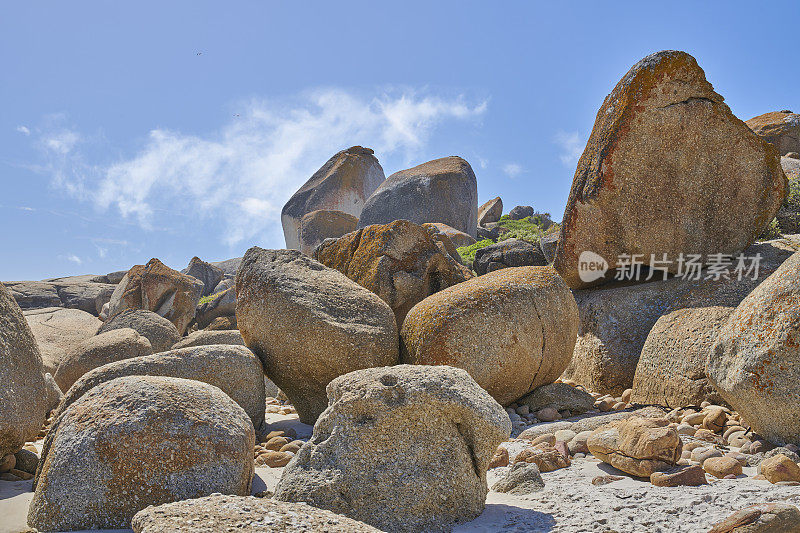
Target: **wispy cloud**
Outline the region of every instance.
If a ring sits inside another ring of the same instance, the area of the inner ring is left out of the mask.
[[[289,104],[270,101],[252,101],[214,135],[200,136],[163,128],[150,130],[145,144],[135,156],[106,165],[87,165],[78,147],[84,141],[76,131],[61,129],[42,135],[39,141],[56,161],[48,166],[55,184],[75,197],[94,203],[101,211],[116,210],[124,217],[134,219],[141,227],[154,228],[158,214],[177,205],[199,217],[217,218],[221,223],[220,241],[233,245],[264,234],[281,235],[279,212],[286,199],[336,151],[358,144],[371,147],[384,165],[388,156],[400,164],[412,162],[424,150],[436,128],[444,121],[471,121],[479,119],[487,110],[487,102],[468,103],[463,97],[445,98],[408,91],[398,94],[388,93],[366,98],[337,88],[312,91]]]
[[[20,125],[16,127],[16,131],[23,134],[24,135],[29,136],[31,132],[29,128],[23,125]]]
[[[507,163],[502,168],[503,172],[510,178],[513,179],[519,176],[524,170],[520,164],[516,163]]]
[[[80,257],[74,254],[70,254],[66,256],[67,260],[74,263],[80,266],[83,262]]]
[[[556,135],[554,141],[560,148],[560,153],[559,158],[563,164],[570,167],[574,167],[577,163],[584,149],[585,142],[577,131],[569,133],[560,130]]]

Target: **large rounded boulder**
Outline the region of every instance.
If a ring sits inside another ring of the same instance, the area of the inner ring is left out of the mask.
[[[358,222],[358,218],[347,213],[333,210],[315,210],[303,216],[300,223],[299,238],[299,248],[302,253],[313,257],[314,250],[325,240],[329,238],[335,239],[356,230]]]
[[[715,343],[708,356],[706,372],[712,384],[722,396],[758,434],[780,444],[800,442],[800,253],[795,253],[739,304],[719,333]]]
[[[499,270],[467,281],[434,294],[416,305],[407,315],[401,331],[401,363],[428,365],[448,365],[464,369],[501,404],[508,405],[539,386],[554,382],[570,363],[578,331],[578,309],[570,290],[556,272],[550,267],[519,267]]]
[[[314,258],[324,264],[341,272],[354,281],[376,294],[390,306],[395,313],[397,324],[401,325],[408,311],[415,305],[429,295],[473,277],[471,272],[439,245],[430,231],[424,227],[405,220],[398,220],[387,224],[375,224],[348,234],[338,239],[325,241],[315,252]],[[440,234],[439,239],[448,239]]]
[[[204,261],[196,256],[191,259],[189,264],[186,269],[180,272],[200,280],[203,284],[202,296],[210,295],[219,282],[223,279],[224,273],[222,269],[214,265]]]
[[[40,351],[45,372],[55,374],[59,366],[66,356],[87,340],[95,335],[103,323],[96,317],[84,311],[77,309],[48,308],[35,310],[25,311],[24,315]]]
[[[780,110],[782,111],[769,112],[749,119],[746,123],[755,133],[771,144],[775,145],[781,156],[791,152],[800,152],[800,114],[791,112],[790,110]]]
[[[286,468],[275,490],[275,500],[305,502],[373,525],[382,530],[396,532],[447,531],[455,523],[471,520],[483,512],[487,491],[486,470],[498,444],[508,438],[512,426],[505,411],[462,370],[446,367],[400,365],[352,372],[331,382],[328,389],[331,404],[316,423],[312,436]]]
[[[263,361],[265,373],[291,400],[303,422],[312,424],[327,405],[326,387],[334,378],[354,370],[396,364],[398,356],[398,335],[394,314],[389,306],[379,297],[342,274],[294,250],[269,250],[253,247],[246,254],[238,271],[236,280],[237,302],[237,323],[245,343]]]
[[[255,439],[253,427],[245,412],[217,387],[191,380],[146,376],[131,376],[110,381],[94,388],[73,404],[54,423],[48,454],[43,458],[28,516],[28,524],[42,531],[55,531],[130,527],[131,519],[137,512],[149,506],[205,496],[215,493],[246,495],[250,493],[254,467],[252,456]]]
[[[468,162],[456,155],[427,162],[412,168],[394,173],[382,183],[368,199],[359,218],[359,228],[375,224],[384,224],[403,219],[419,224],[436,222],[443,223],[474,238],[477,236],[477,183],[475,175]]]
[[[473,265],[478,276],[504,268],[524,266],[544,266],[549,263],[538,244],[518,239],[508,239],[476,250]]]
[[[605,99],[584,152],[579,161],[564,215],[560,239],[553,264],[571,288],[584,288],[602,283],[623,265],[626,257],[637,255],[645,265],[654,264],[676,274],[681,267],[680,256],[697,255],[706,263],[713,254],[735,254],[754,242],[774,218],[786,194],[787,186],[776,148],[753,133],[746,124],[734,116],[722,97],[716,93],[693,57],[681,51],[664,51],[649,55],[633,66]],[[607,276],[598,278],[582,267],[590,262],[583,253],[599,254],[608,264]]]
[[[97,331],[98,335],[106,332],[124,328],[132,329],[149,340],[155,353],[168,350],[180,340],[181,336],[174,324],[150,310],[126,310],[103,323]]]
[[[42,361],[35,339],[18,305],[4,285],[0,282],[0,407],[0,459],[8,454],[17,452],[25,442],[36,438],[47,417],[50,407],[48,400],[48,384],[45,377]]]

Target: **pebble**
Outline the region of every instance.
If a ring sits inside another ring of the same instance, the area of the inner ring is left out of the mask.
[[[695,413],[689,414],[683,417],[682,422],[690,425],[694,426],[702,424],[703,420],[704,420],[706,415],[701,412],[699,413]]]
[[[279,451],[282,447],[290,442],[288,438],[280,436],[277,436],[270,439],[263,444],[263,448],[267,450],[275,451]]]
[[[517,414],[524,416],[530,414],[530,408],[527,404],[519,406],[516,410]]]
[[[621,396],[621,400],[626,403],[629,403],[631,398],[632,393],[632,389],[629,388],[624,391]]]
[[[276,468],[285,466],[292,459],[293,455],[285,452],[275,451],[268,451],[258,456],[255,462],[256,466],[264,466]]]
[[[692,426],[688,424],[682,423],[677,426],[676,430],[679,435],[690,436],[694,436],[697,430]]]
[[[509,453],[507,449],[503,447],[498,447],[496,451],[489,464],[488,469],[507,466],[509,465]]]
[[[702,465],[707,460],[711,458],[718,457],[722,457],[723,453],[719,450],[711,447],[703,447],[699,448],[692,450],[691,456],[691,460],[698,462]]]
[[[551,407],[546,407],[536,412],[536,417],[543,422],[551,422],[560,419],[560,415],[557,410]]]

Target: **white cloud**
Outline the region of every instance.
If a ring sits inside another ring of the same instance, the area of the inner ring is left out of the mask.
[[[407,92],[397,95],[387,93],[369,99],[338,89],[325,89],[307,93],[289,105],[268,101],[252,101],[214,135],[198,136],[162,128],[151,130],[145,145],[136,156],[104,166],[82,164],[82,153],[71,153],[82,139],[77,133],[62,129],[44,137],[41,141],[59,163],[50,169],[55,183],[76,197],[92,202],[102,210],[115,209],[123,216],[135,219],[142,227],[153,228],[160,212],[177,208],[198,217],[216,218],[221,222],[221,241],[229,245],[268,236],[274,244],[281,242],[280,209],[287,199],[335,152],[353,145],[363,145],[374,149],[387,174],[396,169],[387,168],[387,159],[400,165],[410,163],[424,150],[437,126],[445,120],[467,121],[480,118],[486,111],[486,101],[470,105],[461,97],[450,99]]]
[[[560,130],[556,135],[554,142],[560,147],[561,151],[559,157],[562,163],[567,166],[572,167],[576,166],[585,146],[585,141],[582,140],[580,135],[577,131],[569,133]]]
[[[513,179],[520,175],[524,170],[520,164],[516,163],[509,163],[504,165],[502,169],[505,174],[510,178]]]
[[[78,256],[74,254],[70,254],[65,258],[69,261],[78,264],[76,265],[81,265],[83,262]]]
[[[23,125],[19,125],[18,127],[17,125],[16,131],[23,134],[24,135],[29,136],[30,134],[30,129],[27,127]]]

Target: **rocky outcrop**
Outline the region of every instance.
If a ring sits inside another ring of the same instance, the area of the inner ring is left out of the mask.
[[[796,234],[800,233],[800,159],[796,158],[782,157],[781,162],[782,167],[790,183],[790,192],[777,214],[776,217],[781,233],[786,234]]]
[[[797,400],[800,395],[800,253],[795,253],[740,303],[721,330],[708,356],[706,372],[713,386],[755,431],[763,437],[782,444],[800,442],[800,405]]]
[[[479,207],[478,212],[478,218],[477,220],[478,226],[485,226],[487,223],[498,222],[503,212],[503,205],[501,197],[497,197],[488,201]]]
[[[74,350],[82,343],[95,335],[102,324],[100,320],[88,313],[77,309],[49,308],[25,311],[24,315],[36,340],[42,359],[45,372],[54,374],[67,354]]]
[[[476,250],[473,266],[478,275],[509,267],[532,266],[546,266],[548,262],[538,245],[527,241],[515,239],[508,239]]]
[[[516,206],[509,211],[509,218],[512,220],[521,220],[527,217],[534,216],[535,212],[532,206]]]
[[[653,472],[671,469],[681,457],[682,446],[680,438],[675,428],[669,426],[669,422],[665,419],[631,418],[597,428],[587,440],[587,447],[592,454],[599,459],[630,475],[649,478]]]
[[[471,245],[475,243],[476,239],[469,235],[461,231],[455,229],[443,223],[426,223],[421,226],[426,228],[429,232],[446,236],[453,244],[453,246],[457,248]]]
[[[678,273],[680,254],[699,254],[705,263],[713,253],[734,254],[753,243],[773,219],[786,194],[786,179],[781,169],[777,149],[753,133],[746,124],[734,116],[691,55],[676,51],[662,51],[642,59],[623,77],[601,106],[590,139],[578,164],[563,219],[554,265],[571,288],[584,288],[601,283],[616,272],[624,254],[640,254],[645,264],[666,258],[669,263],[664,265],[671,273]],[[608,277],[597,279],[581,278],[581,255],[586,251],[598,254],[608,262]]]
[[[543,490],[545,485],[538,467],[535,463],[530,463],[522,461],[512,465],[507,474],[492,486],[492,490],[496,492],[505,493],[516,495],[525,495]]]
[[[342,274],[294,250],[269,250],[253,247],[247,252],[237,275],[237,322],[245,343],[263,361],[265,373],[291,400],[303,422],[312,424],[327,405],[326,387],[333,378],[358,369],[395,364],[398,356],[397,327],[392,309],[379,297]]]
[[[578,311],[570,290],[551,267],[520,267],[500,270],[467,281],[434,294],[413,307],[406,317],[401,332],[401,363],[430,365],[448,365],[464,369],[501,404],[507,405],[542,385],[553,382],[564,370],[571,359],[578,327]]]
[[[285,469],[273,496],[278,501],[300,501],[366,522],[383,530],[397,532],[440,531],[449,529],[453,524],[477,517],[483,510],[487,493],[486,470],[498,444],[508,438],[511,428],[508,417],[501,407],[463,371],[455,368],[401,365],[353,372],[335,379],[328,387],[330,406],[317,421],[312,438],[299,451],[296,457]]]
[[[188,335],[175,344],[172,349],[176,349],[199,346],[216,345],[235,345],[244,346],[244,340],[238,330],[221,330],[217,331],[211,330],[199,330]]]
[[[116,286],[109,283],[92,281],[98,279],[105,279],[101,276],[77,276],[68,278],[56,278],[44,281],[14,281],[5,283],[6,287],[23,310],[40,309],[55,307],[62,307],[70,309],[79,309],[94,315],[98,316],[104,304],[109,301]]]
[[[252,457],[255,437],[252,425],[243,410],[218,388],[197,381],[151,376],[131,376],[110,381],[97,386],[73,404],[56,420],[50,434],[48,453],[43,457],[28,515],[28,524],[42,531],[52,531],[130,527],[131,518],[139,511],[149,506],[219,493],[241,495],[249,495],[254,469]]]
[[[446,224],[473,237],[477,235],[477,183],[473,170],[465,160],[459,157],[452,156],[427,162],[410,169],[399,171],[388,177],[368,199],[359,218],[359,228],[375,224],[384,224],[403,219],[419,224],[437,222]]]
[[[468,269],[440,247],[426,228],[405,220],[398,220],[391,223],[372,225],[334,240],[325,241],[315,252],[314,258],[323,264],[342,273],[352,280],[376,294],[390,306],[395,313],[397,324],[401,324],[410,309],[429,295],[473,277]]]
[[[281,217],[287,249],[296,249],[300,247],[299,233],[303,216],[315,210],[337,210],[359,218],[366,201],[385,179],[383,170],[371,149],[358,146],[353,146],[334,155],[292,196],[282,209]]]
[[[108,316],[112,318],[123,311],[130,309],[136,310],[140,309],[152,311],[174,323],[180,335],[185,333],[187,327],[194,317],[196,308],[203,289],[203,283],[194,277],[183,274],[168,267],[153,257],[146,265],[137,265],[131,268],[123,279],[116,287],[109,303]]]
[[[208,326],[215,320],[222,317],[233,317],[235,320],[236,308],[236,291],[235,286],[231,286],[206,298],[198,305],[195,315],[195,322],[198,328],[202,329]]]
[[[302,253],[312,256],[317,247],[326,239],[331,238],[336,239],[357,229],[358,218],[348,213],[332,210],[316,210],[304,215],[300,221],[299,238],[299,248]]]
[[[130,328],[146,338],[150,341],[154,353],[162,352],[168,350],[181,339],[181,336],[173,323],[151,311],[143,310],[126,310],[103,323],[97,332],[99,334],[122,328]]]
[[[189,264],[186,269],[182,270],[181,273],[194,277],[203,283],[202,296],[210,295],[219,282],[223,279],[224,273],[222,269],[212,264],[205,262],[196,256],[191,259]]]
[[[773,144],[777,149],[780,155],[785,155],[791,152],[800,152],[800,114],[794,113],[788,110],[769,112],[749,119],[746,123],[753,131],[767,142]]]

